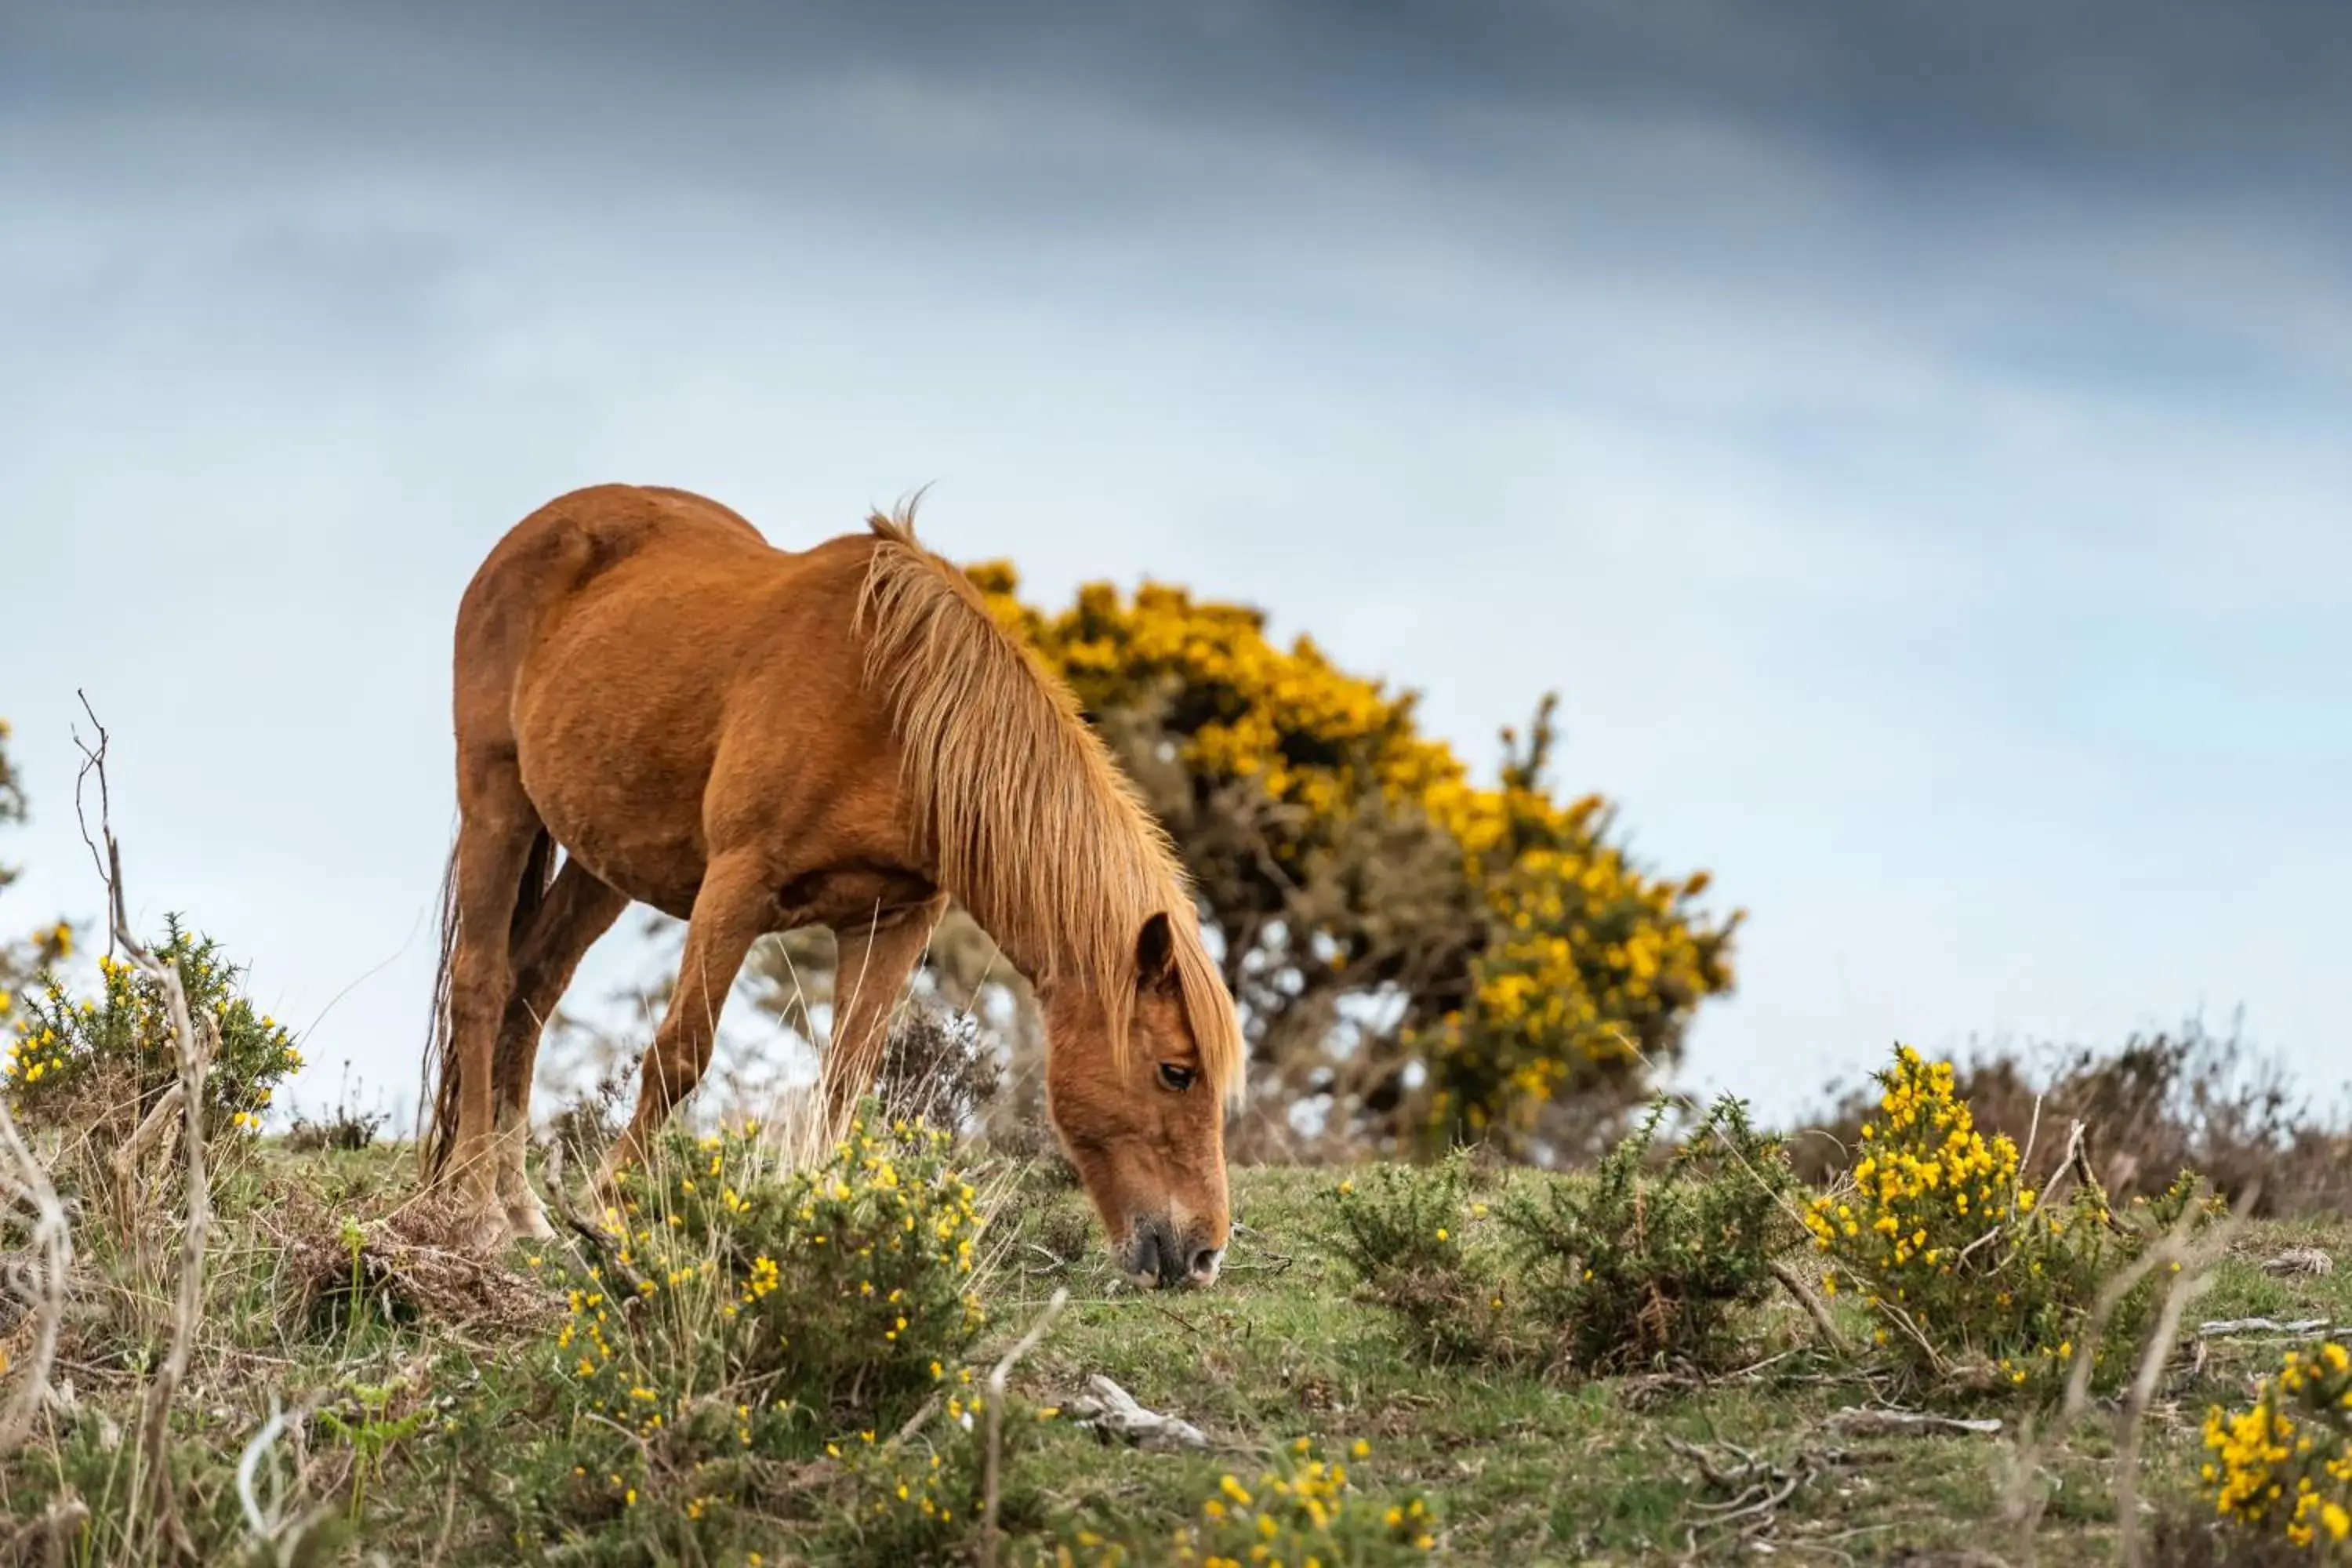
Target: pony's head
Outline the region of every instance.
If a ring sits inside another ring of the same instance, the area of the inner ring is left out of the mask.
[[[1168,914],[1149,916],[1136,937],[1130,995],[1105,996],[1097,986],[1076,983],[1047,984],[1039,992],[1048,1037],[1047,1100],[1052,1123],[1100,1215],[1123,1270],[1139,1286],[1214,1283],[1229,1235],[1229,1200],[1223,1146],[1224,1099],[1235,1078],[1231,1019],[1209,1019],[1206,1029],[1195,1029],[1192,1009],[1202,1005],[1231,1007],[1222,985],[1195,973],[1206,956],[1181,950]]]

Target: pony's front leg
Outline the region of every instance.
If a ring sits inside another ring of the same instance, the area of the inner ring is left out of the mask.
[[[862,926],[838,928],[835,984],[836,1023],[822,1065],[823,1099],[829,1138],[835,1142],[846,1135],[856,1102],[873,1084],[885,1047],[889,1018],[949,902],[942,893],[919,905],[880,912]]]
[[[675,1106],[696,1087],[709,1065],[723,1005],[752,943],[772,925],[775,913],[775,885],[766,858],[743,856],[712,861],[692,907],[677,983],[643,1067],[638,1101],[629,1126],[606,1154],[595,1184],[599,1195],[609,1204],[622,1165],[642,1160]]]

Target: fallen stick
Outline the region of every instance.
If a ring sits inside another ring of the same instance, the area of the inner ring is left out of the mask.
[[[1084,1425],[1125,1437],[1147,1448],[1203,1450],[1211,1446],[1205,1435],[1187,1421],[1148,1409],[1109,1377],[1097,1373],[1087,1377],[1088,1393],[1066,1401],[1066,1408]]]
[[[2334,1328],[2326,1318],[2289,1321],[2257,1318],[2206,1321],[2198,1325],[2198,1338],[2221,1338],[2257,1333],[2299,1338],[2329,1335],[2341,1332],[2352,1332],[2352,1324]]]
[[[1842,1436],[1929,1435],[1937,1433],[1997,1434],[2005,1428],[2000,1418],[1955,1418],[1912,1412],[1868,1407],[1849,1407],[1832,1413],[1823,1425]]]

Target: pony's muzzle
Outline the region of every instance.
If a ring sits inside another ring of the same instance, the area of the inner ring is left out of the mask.
[[[1124,1268],[1133,1282],[1145,1288],[1171,1288],[1187,1282],[1203,1286],[1215,1282],[1224,1249],[1180,1237],[1170,1221],[1159,1218],[1139,1219],[1133,1223]]]

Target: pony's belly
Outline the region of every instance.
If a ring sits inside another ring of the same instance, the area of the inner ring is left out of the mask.
[[[688,920],[702,880],[703,864],[699,852],[690,855],[671,850],[652,854],[631,850],[599,837],[593,826],[577,827],[568,832],[550,822],[550,833],[565,852],[596,878],[637,902],[647,904],[676,919]]]
[[[560,707],[556,717],[541,711],[537,723],[518,724],[518,759],[526,794],[551,837],[589,871],[629,898],[686,919],[706,873],[707,850],[701,820],[709,764],[687,748],[661,742],[658,727],[614,722],[615,715],[583,707]]]

